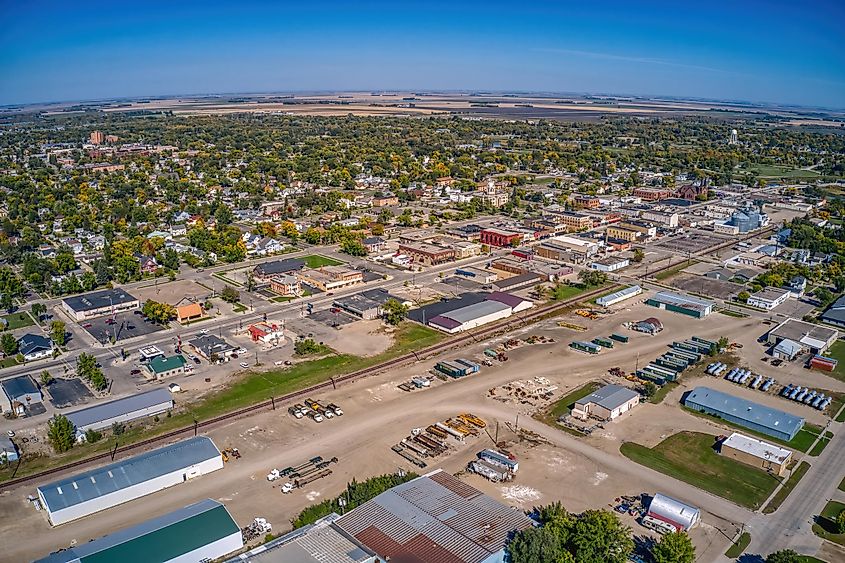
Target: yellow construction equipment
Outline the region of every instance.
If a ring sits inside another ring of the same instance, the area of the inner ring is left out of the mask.
[[[444,421],[444,423],[451,428],[464,435],[477,435],[478,431],[471,426],[469,426],[462,421],[450,418]]]
[[[587,330],[587,327],[563,321],[559,321],[557,324],[561,327],[570,329],[582,332]]]
[[[458,418],[469,424],[473,425],[479,428],[485,428],[487,424],[483,420],[470,413],[463,413],[458,415]]]

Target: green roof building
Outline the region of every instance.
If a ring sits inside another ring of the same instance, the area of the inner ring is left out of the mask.
[[[163,379],[170,376],[185,373],[185,367],[188,363],[181,354],[171,356],[167,357],[162,355],[154,358],[145,365],[150,378],[155,379]]]
[[[62,551],[54,553],[35,563],[135,563],[215,560],[244,547],[241,531],[223,504],[211,499],[207,499],[129,528],[118,531],[93,541]]]

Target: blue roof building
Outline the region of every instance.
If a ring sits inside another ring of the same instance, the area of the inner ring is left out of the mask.
[[[209,437],[194,437],[95,469],[71,476],[37,488],[38,497],[46,510],[51,524],[58,525],[109,508],[199,476],[223,467],[222,455]]]
[[[804,424],[804,418],[800,417],[744,399],[720,392],[707,387],[697,387],[684,398],[684,405],[691,409],[718,417],[732,423],[779,439],[787,442],[793,439],[802,428]]]

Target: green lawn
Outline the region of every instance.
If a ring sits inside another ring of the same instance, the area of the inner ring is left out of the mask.
[[[845,492],[845,478],[843,478],[838,487],[841,491]]]
[[[714,450],[715,436],[694,432],[679,432],[667,438],[652,449],[632,442],[623,443],[620,450],[623,455],[640,464],[681,480],[699,488],[748,508],[757,509],[768,498],[779,483],[778,479],[762,470],[735,461],[729,458],[723,457]]]
[[[277,296],[269,299],[271,300],[269,301],[279,303],[291,301],[294,298],[290,296]]]
[[[35,323],[34,319],[26,312],[20,311],[15,313],[2,316],[2,318],[7,322],[6,329],[9,330],[14,330],[25,327],[34,325]]]
[[[576,401],[590,394],[596,390],[602,385],[598,382],[590,382],[568,394],[552,404],[544,411],[535,415],[535,418],[555,428],[562,428],[556,423],[560,416],[569,414]]]
[[[18,362],[15,356],[12,356],[4,358],[0,361],[0,369],[13,366],[18,365]]]
[[[446,336],[442,333],[407,321],[394,331],[394,345],[383,353],[372,357],[362,357],[347,355],[334,355],[298,363],[293,366],[261,372],[246,371],[230,386],[206,396],[200,401],[186,405],[186,409],[169,417],[163,417],[151,426],[140,425],[129,430],[119,438],[121,445],[152,437],[178,428],[190,426],[194,420],[202,421],[248,405],[268,400],[272,396],[277,397],[305,387],[326,381],[334,377],[372,366],[403,354],[435,344]],[[67,454],[43,456],[25,460],[17,474],[20,477],[109,450],[114,445],[113,441],[103,439],[99,442],[75,447]],[[10,479],[11,473],[0,470],[0,482]]]
[[[549,294],[551,300],[558,301],[563,301],[576,296],[586,291],[586,287],[582,285],[572,285],[560,284],[551,290]]]
[[[309,255],[299,258],[304,261],[306,266],[309,268],[318,268],[322,266],[334,266],[341,265],[342,262],[325,256],[319,255]]]
[[[761,164],[755,164],[750,166],[745,170],[754,172],[762,178],[817,178],[821,175],[818,172],[810,170],[804,170],[786,166]]]
[[[802,461],[800,465],[794,470],[784,485],[775,495],[763,510],[763,514],[769,514],[775,512],[797,485],[809,469],[810,465],[806,461]]]
[[[818,536],[830,541],[841,545],[845,545],[845,534],[837,533],[836,523],[835,521],[839,513],[845,510],[845,503],[834,501],[829,501],[822,511],[817,520],[812,527],[814,533]]]
[[[804,427],[801,429],[791,441],[785,441],[731,422],[684,406],[683,409],[692,414],[712,421],[719,424],[723,424],[741,431],[744,433],[756,436],[764,440],[785,446],[798,451],[805,452],[809,450],[816,438],[822,430],[821,427],[805,423]]]
[[[725,553],[725,556],[734,559],[738,558],[745,550],[751,542],[751,537],[749,532],[743,532],[734,544],[732,544]]]
[[[831,372],[820,372],[840,380],[845,381],[845,341],[841,340],[837,340],[824,355],[831,358],[838,360],[837,367]]]
[[[809,455],[815,457],[821,454],[824,449],[830,441],[833,436],[833,432],[827,431],[824,435],[812,449],[809,453]]]
[[[236,302],[232,304],[233,312],[236,313],[247,311],[248,307],[239,302]]]
[[[718,312],[724,315],[736,318],[745,318],[750,315],[744,313],[732,310],[726,309],[719,309]]]

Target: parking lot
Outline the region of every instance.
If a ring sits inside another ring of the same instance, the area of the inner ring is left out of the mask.
[[[716,235],[698,231],[692,231],[685,234],[669,237],[667,237],[653,246],[672,251],[679,254],[696,253],[726,241],[727,239]]]
[[[687,292],[706,295],[715,298],[723,300],[729,300],[745,289],[744,286],[730,282],[711,279],[703,276],[684,274],[673,278],[671,282],[672,286]]]
[[[50,403],[56,408],[66,408],[86,403],[93,398],[93,395],[87,387],[79,378],[65,379],[61,379],[57,378],[52,381],[47,388],[50,398]]]
[[[349,314],[339,308],[333,307],[330,309],[322,310],[313,312],[309,317],[313,321],[318,322],[330,327],[340,327],[360,320],[359,318]]]
[[[110,322],[112,317],[102,317],[81,323],[82,327],[101,344],[105,344],[113,340],[116,342],[150,334],[162,330],[161,326],[149,321],[145,321],[141,314],[120,313],[114,316],[114,323]]]

